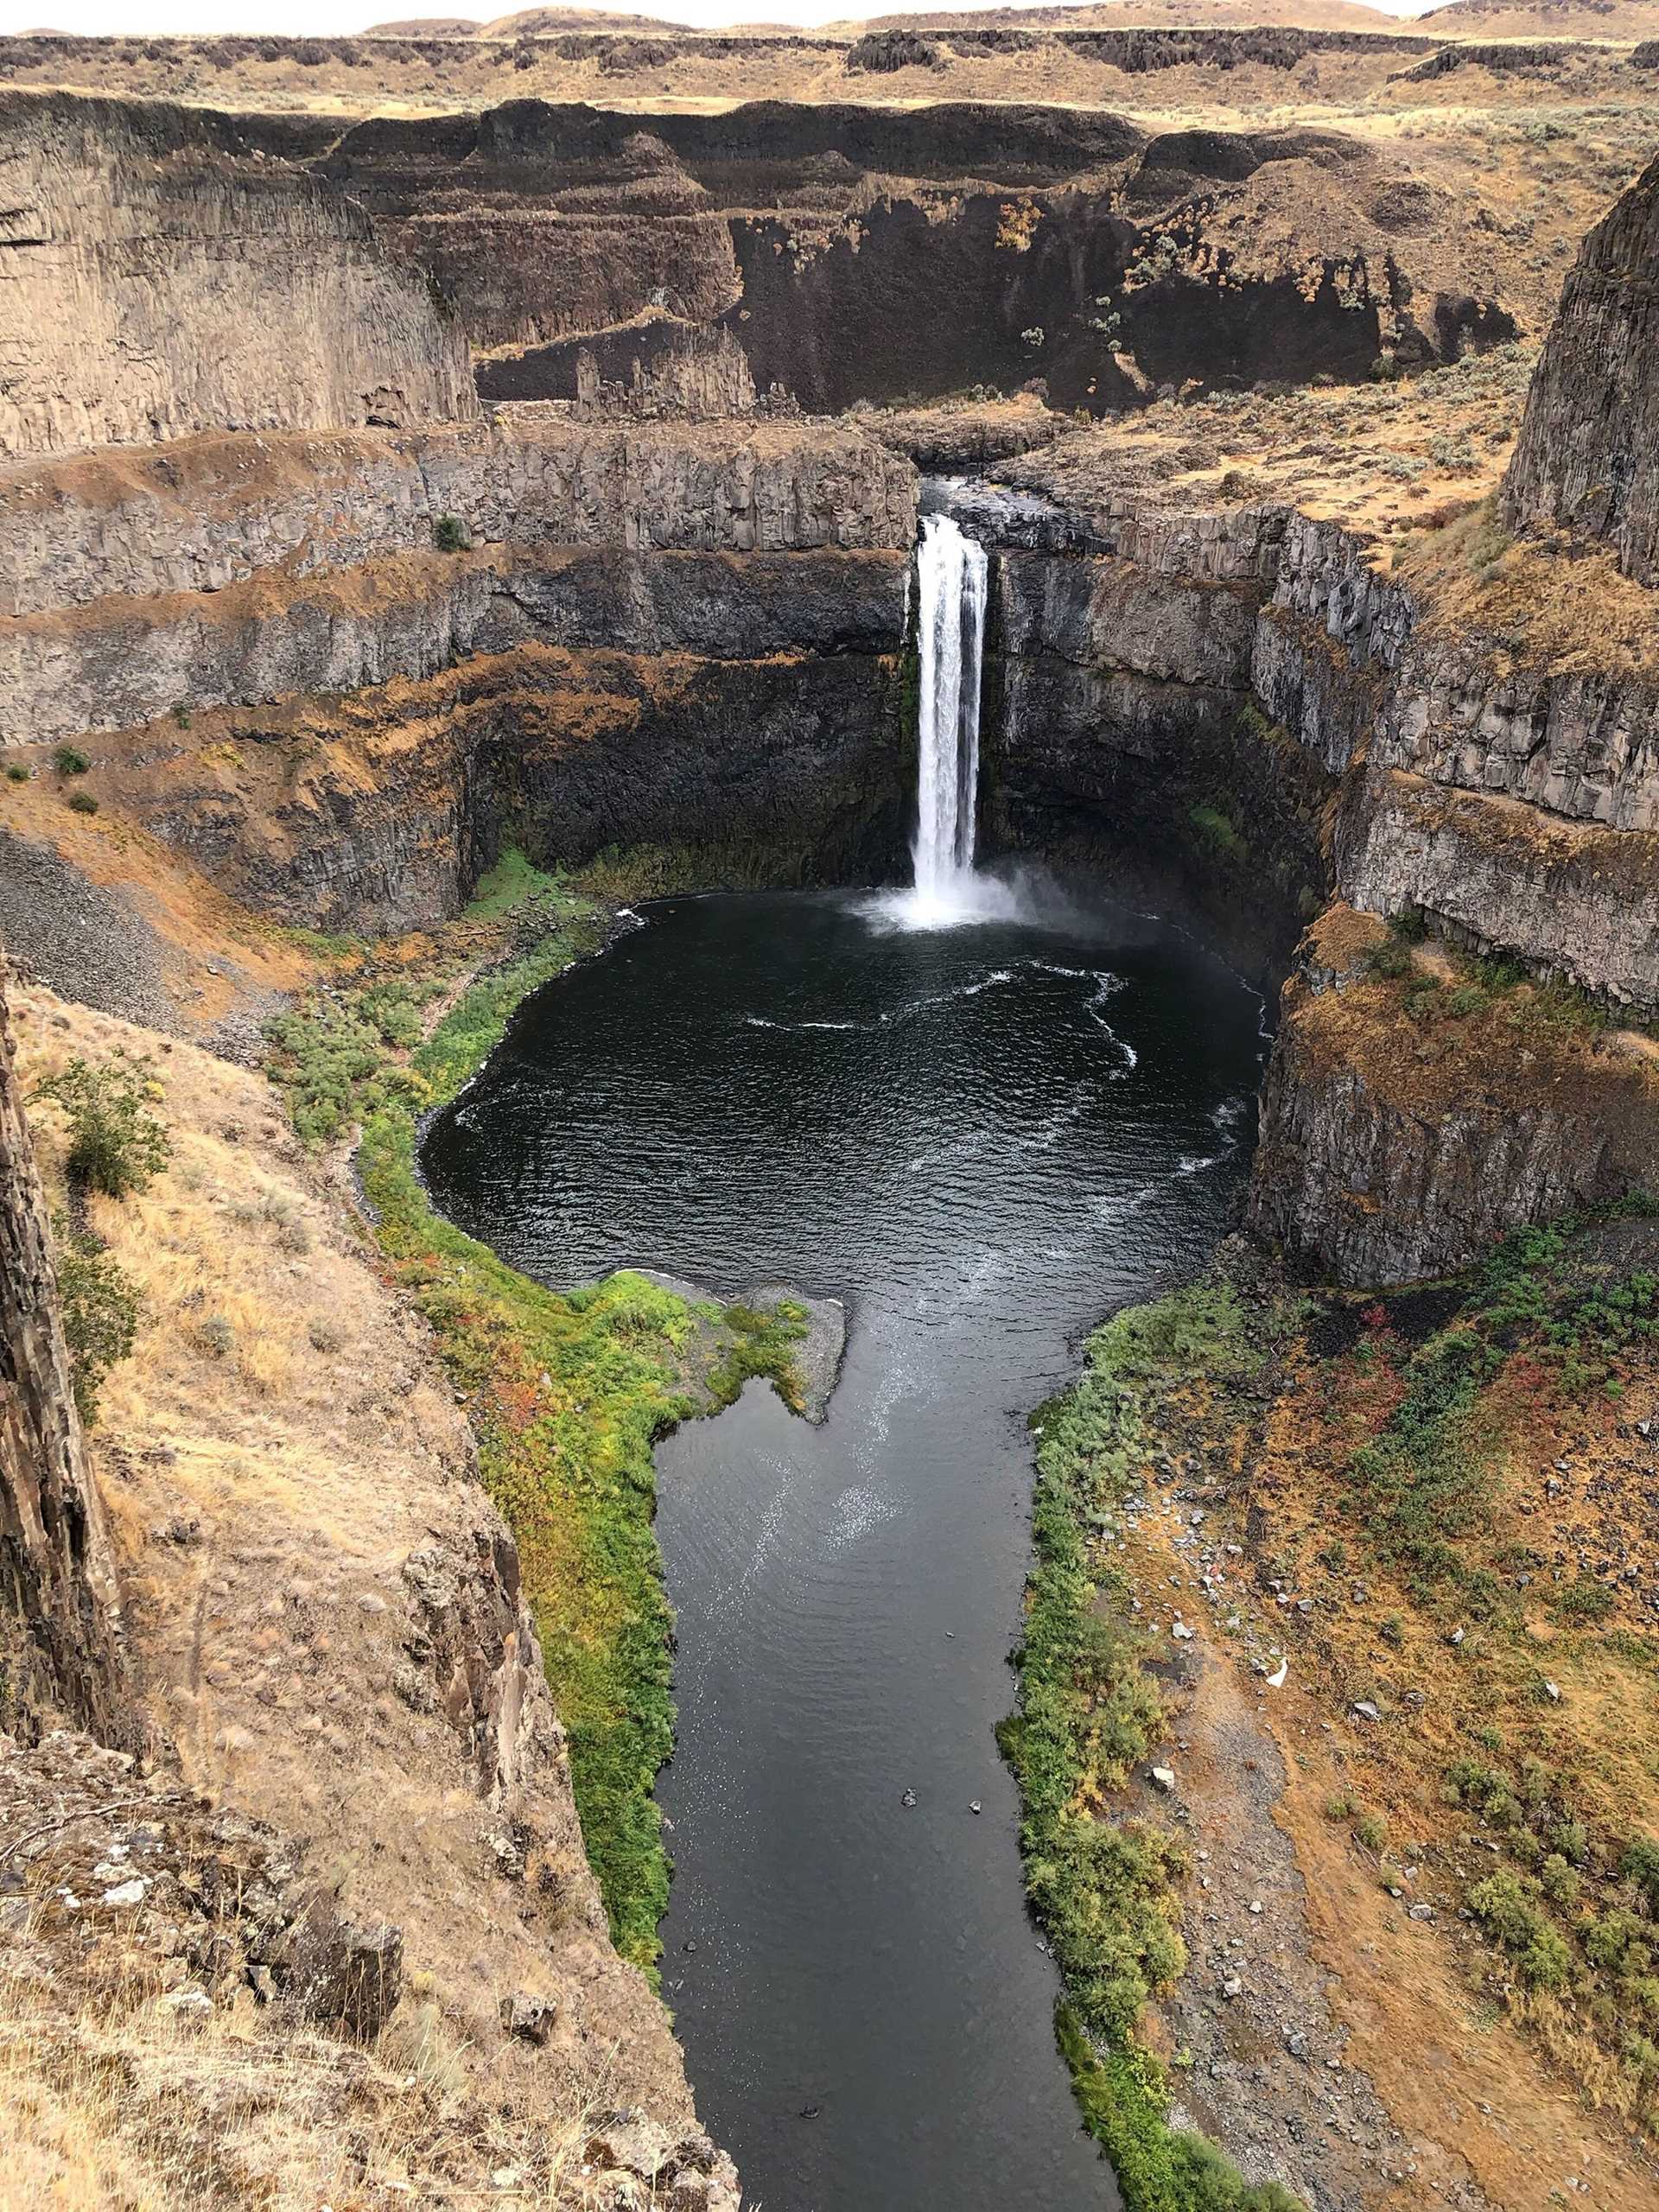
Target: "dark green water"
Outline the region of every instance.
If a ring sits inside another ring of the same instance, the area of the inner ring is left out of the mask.
[[[690,1424],[659,1448],[659,1528],[678,1624],[679,1749],[660,1786],[677,1866],[664,1974],[702,2116],[770,2212],[1029,2212],[1113,2205],[1112,2179],[1082,2133],[1051,2031],[1057,1979],[1021,1904],[1015,1799],[991,1731],[1010,1703],[1033,1475],[1025,1415],[1071,1375],[1078,1337],[1109,1308],[1199,1264],[1227,1225],[1245,1170],[1262,1043],[1260,1000],[1179,935],[1110,911],[906,933],[853,896],[791,894],[665,901],[610,951],[540,994],[474,1088],[433,1128],[423,1160],[435,1197],[452,1217],[527,1272],[569,1286],[628,1263],[661,1267],[728,1294],[772,1280],[847,1301],[849,1348],[827,1424],[810,1429],[756,1387],[720,1420]]]

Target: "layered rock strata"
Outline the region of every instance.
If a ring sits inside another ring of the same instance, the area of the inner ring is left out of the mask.
[[[995,792],[1000,826],[1011,841],[1080,853],[1127,887],[1173,873],[1241,952],[1269,968],[1328,899],[1569,984],[1637,1019],[1659,1009],[1659,674],[1629,655],[1541,652],[1447,618],[1431,592],[1387,574],[1363,538],[1283,508],[1173,512],[1138,492],[1066,513],[1028,495],[953,493],[968,525],[995,545],[992,670],[1000,713]],[[1567,1053],[1549,1064],[1493,1034],[1493,1069],[1403,1033],[1374,1052],[1351,999],[1339,1020],[1334,986],[1306,952],[1283,999],[1251,1214],[1255,1228],[1344,1281],[1408,1278],[1463,1263],[1510,1226],[1617,1196],[1646,1179],[1659,1134],[1659,1108],[1643,1059]]]
[[[467,416],[477,406],[465,335],[419,271],[391,254],[362,210],[334,187],[284,162],[242,154],[225,118],[164,105],[0,92],[0,243],[7,280],[0,292],[0,452],[42,453],[107,442],[152,442],[207,428],[278,429],[404,423]]]
[[[870,873],[902,850],[910,777],[899,663],[915,506],[912,472],[878,444],[825,426],[590,424],[533,409],[513,421],[397,436],[201,440],[143,459],[108,453],[10,472],[0,482],[12,553],[1,586],[21,611],[0,620],[6,741],[43,775],[55,742],[70,738],[92,766],[91,786],[197,861],[237,895],[287,918],[334,928],[404,928],[450,915],[509,836],[542,856],[574,863],[612,845],[744,846],[818,875]]]
[[[1305,914],[1322,904],[1330,887],[1320,820],[1332,779],[1257,713],[1251,690],[1253,640],[1277,564],[1287,518],[1276,509],[1185,515],[1126,498],[1117,510],[1071,518],[1027,500],[957,496],[969,526],[997,543],[988,642],[995,824],[1006,842],[1100,867],[1118,886],[1156,893],[1173,882],[1211,918],[1231,950],[1262,973],[1282,968]]]
[[[1268,1075],[1248,1213],[1251,1228],[1319,1276],[1357,1284],[1387,1284],[1458,1267],[1478,1256],[1507,1228],[1553,1220],[1619,1199],[1649,1181],[1659,1130],[1659,1071],[1644,1049],[1535,1024],[1515,1031],[1452,1022],[1438,1035],[1406,1018],[1370,965],[1386,934],[1378,923],[1338,905],[1307,934],[1281,999],[1280,1031]]]
[[[612,378],[696,327],[716,322],[743,346],[759,388],[780,387],[812,409],[1043,377],[1057,402],[1103,412],[1188,378],[1228,382],[1291,373],[1363,377],[1385,344],[1408,358],[1431,358],[1515,334],[1514,315],[1490,284],[1478,300],[1414,278],[1386,183],[1361,141],[1329,131],[1147,133],[1125,117],[1096,110],[938,101],[912,110],[756,102],[721,115],[612,113],[583,105],[518,100],[475,116],[365,120],[313,158],[315,168],[361,200],[400,250],[420,260],[456,305],[480,354],[480,386],[487,397],[574,397],[577,340],[597,347]],[[1240,248],[1245,204],[1277,199],[1301,178],[1311,207],[1335,194],[1342,217],[1295,256],[1258,264]]]
[[[1405,361],[1443,359],[1515,335],[1531,280],[1476,211],[1403,182],[1361,138],[1330,130],[1183,130],[1154,134],[1109,108],[938,100],[900,108],[758,99],[732,109],[653,113],[529,99],[441,117],[237,114],[73,95],[9,92],[0,113],[15,327],[0,331],[23,372],[0,429],[16,451],[174,436],[197,427],[334,428],[461,416],[474,404],[468,365],[488,399],[576,398],[584,353],[606,380],[700,388],[683,367],[687,341],[715,336],[743,352],[753,385],[818,409],[1040,378],[1061,406],[1111,412],[1189,379],[1233,385],[1290,375],[1363,378],[1383,350]],[[137,241],[160,232],[174,241],[164,278],[144,268]]]

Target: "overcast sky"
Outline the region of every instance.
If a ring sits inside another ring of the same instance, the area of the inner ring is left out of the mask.
[[[499,0],[499,4],[450,4],[445,0],[422,6],[388,0],[385,7],[360,9],[330,0],[0,0],[0,31],[49,29],[85,34],[263,33],[342,35],[365,28],[374,21],[406,20],[426,13],[490,21],[512,10],[515,0]],[[899,12],[893,0],[764,0],[752,12],[772,22],[809,25],[858,16]],[[618,10],[705,27],[724,26],[750,12],[743,0],[634,0]],[[1372,0],[1372,3],[1397,14],[1416,13],[1430,0]],[[946,0],[952,7],[972,10],[976,0]],[[982,4],[1009,4],[1009,0],[982,0]],[[576,4],[602,4],[602,0],[576,0]],[[940,5],[940,0],[918,0],[918,4]]]

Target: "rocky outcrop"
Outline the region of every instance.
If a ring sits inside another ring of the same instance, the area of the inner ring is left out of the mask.
[[[1659,158],[1656,160],[1584,241],[1540,363],[1502,495],[1505,515],[1517,529],[1555,528],[1610,543],[1624,573],[1643,583],[1659,584]]]
[[[0,159],[11,172],[18,357],[31,322],[54,333],[0,427],[20,451],[178,435],[191,427],[340,426],[449,418],[471,409],[468,345],[486,397],[575,399],[585,353],[608,381],[685,384],[681,346],[715,333],[743,352],[753,385],[817,410],[1040,379],[1058,406],[1109,413],[1189,380],[1231,385],[1282,377],[1363,378],[1380,353],[1428,361],[1514,336],[1529,281],[1522,267],[1500,266],[1471,206],[1402,232],[1395,216],[1400,183],[1360,138],[1330,131],[1145,130],[1103,105],[937,100],[914,108],[760,99],[653,113],[536,98],[355,121],[11,92],[0,116]],[[1250,42],[1135,32],[1109,65],[1138,72],[1255,53]],[[164,286],[124,261],[122,242],[160,231],[176,241]],[[239,268],[234,327],[213,276],[229,263]],[[1442,259],[1448,235],[1468,247],[1453,289]]]
[[[1504,1230],[1613,1201],[1645,1183],[1659,1137],[1659,1076],[1646,1056],[1608,1050],[1541,1025],[1491,1036],[1451,1023],[1452,1036],[1427,1034],[1401,1014],[1396,995],[1368,973],[1368,958],[1385,933],[1339,906],[1310,932],[1281,1001],[1281,1025],[1262,1098],[1262,1135],[1249,1195],[1249,1225],[1318,1274],[1351,1284],[1382,1284],[1444,1273],[1472,1262]]]
[[[685,329],[717,325],[742,346],[759,390],[777,387],[816,410],[1041,378],[1057,404],[1100,413],[1137,404],[1164,385],[1299,376],[1364,377],[1385,346],[1403,359],[1444,358],[1516,334],[1516,307],[1479,232],[1455,296],[1391,214],[1399,188],[1360,139],[1329,131],[1185,130],[1154,137],[1107,107],[931,100],[913,109],[754,101],[718,113],[617,111],[570,101],[518,99],[472,116],[377,117],[346,130],[313,164],[367,205],[389,238],[429,269],[480,348],[480,388],[491,398],[573,397],[582,352],[620,382]],[[1112,65],[1135,69],[1202,62],[1223,50],[1187,36],[1133,33]],[[1289,246],[1283,216],[1294,201],[1310,227]]]
[[[0,94],[0,450],[16,454],[176,437],[203,429],[338,428],[463,417],[476,407],[466,337],[420,272],[396,260],[360,210],[335,188],[277,158],[243,156],[225,118],[185,108],[55,95]]]
[[[1270,969],[1332,894],[1367,917],[1409,917],[1452,946],[1502,957],[1649,1017],[1659,1005],[1659,683],[1630,652],[1548,652],[1457,622],[1431,591],[1382,568],[1371,544],[1340,525],[1279,508],[1183,508],[1129,486],[1065,509],[1033,493],[926,487],[923,504],[948,503],[995,551],[987,696],[994,702],[993,819],[1007,842],[1077,853],[1135,884],[1173,877],[1242,955]],[[1508,1033],[1493,1033],[1491,1063],[1466,1096],[1421,1076],[1419,1035],[1408,1030],[1373,1053],[1351,995],[1341,1018],[1305,974],[1287,988],[1264,1110],[1255,1224],[1344,1281],[1413,1276],[1458,1263],[1510,1226],[1624,1192],[1643,1179],[1658,1123],[1627,1062],[1517,1070]]]
[[[210,708],[274,706],[296,695],[355,693],[435,675],[474,657],[506,655],[531,644],[734,661],[783,653],[829,654],[896,651],[902,633],[905,555],[877,553],[710,555],[551,550],[534,558],[499,547],[448,557],[434,552],[387,557],[289,588],[261,578],[186,604],[151,601],[99,610],[101,619],[29,617],[0,627],[0,694],[11,702],[0,715],[0,741],[43,745],[62,737],[137,728],[171,713],[181,728]],[[242,718],[242,737],[258,742],[260,730]]]
[[[1336,839],[1339,881],[1354,906],[1387,916],[1413,906],[1459,940],[1517,957],[1541,972],[1567,976],[1588,990],[1647,1010],[1659,1003],[1659,946],[1640,921],[1659,888],[1653,833],[1659,821],[1659,680],[1622,665],[1564,667],[1446,620],[1375,567],[1370,550],[1336,524],[1287,518],[1274,592],[1257,619],[1250,679],[1263,711],[1339,776],[1353,774]]]
[[[419,686],[401,683],[334,701],[298,698],[248,717],[202,715],[184,739],[165,726],[106,753],[88,779],[239,899],[285,921],[372,933],[422,926],[454,915],[505,843],[517,843],[543,865],[577,865],[608,849],[649,846],[675,854],[701,885],[880,880],[901,864],[913,813],[914,753],[898,654],[784,652],[731,659],[526,646],[471,662]]]
[[[1434,931],[1477,950],[1516,957],[1539,975],[1563,976],[1592,995],[1613,1001],[1649,1019],[1659,1011],[1659,836],[1600,831],[1554,820],[1515,800],[1452,791],[1399,772],[1381,771],[1363,779],[1351,793],[1338,830],[1338,870],[1344,893],[1363,910],[1386,916],[1417,909]]]
[[[70,1714],[107,1739],[126,1733],[130,1723],[123,1705],[121,1616],[110,1544],[73,1397],[43,1199],[14,1061],[6,1006],[4,957],[0,956],[0,1730],[32,1735],[52,1715]]]

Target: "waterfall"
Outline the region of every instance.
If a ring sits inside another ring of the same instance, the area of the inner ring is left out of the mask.
[[[969,903],[965,895],[973,879],[977,794],[981,670],[988,579],[986,552],[945,515],[925,516],[918,554],[920,690],[917,834],[912,849],[916,906],[924,912],[944,919]]]

